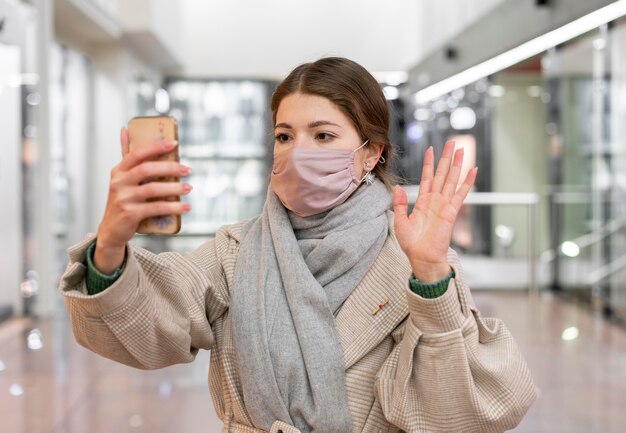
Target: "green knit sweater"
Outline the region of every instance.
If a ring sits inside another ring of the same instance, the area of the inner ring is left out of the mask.
[[[86,260],[86,282],[88,293],[94,295],[103,291],[115,282],[122,273],[125,266],[126,258],[120,267],[115,270],[112,274],[105,274],[99,271],[95,266],[93,262],[93,256],[95,249],[96,241],[88,248]],[[412,291],[423,298],[433,299],[442,295],[446,292],[450,279],[456,277],[453,271],[442,279],[431,284],[418,281],[412,273],[409,279],[409,286]]]

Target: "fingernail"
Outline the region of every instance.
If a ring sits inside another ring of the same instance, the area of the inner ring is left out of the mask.
[[[191,185],[187,184],[183,184],[183,188],[184,192],[188,192],[191,191],[192,187]]]
[[[183,211],[187,212],[191,209],[191,205],[188,203],[184,203],[182,206]]]
[[[178,141],[174,140],[175,141],[164,141],[162,144],[163,148],[168,149],[172,149],[178,145]]]
[[[181,175],[185,176],[191,173],[192,171],[190,167],[186,166],[181,166],[180,171]]]

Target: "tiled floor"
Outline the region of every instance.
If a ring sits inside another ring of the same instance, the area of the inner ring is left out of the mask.
[[[149,372],[132,369],[101,358],[83,349],[74,342],[65,315],[35,323],[23,320],[16,320],[0,325],[0,433],[196,433],[220,432],[221,423],[214,414],[206,382],[206,373],[209,357],[208,352],[201,352],[194,363]],[[494,315],[503,319],[515,337],[527,359],[542,395],[515,432],[577,433],[626,433],[626,333],[574,306],[545,293],[535,302],[522,293],[478,292],[473,295],[484,316]],[[568,327],[576,327],[581,331],[577,339],[563,341],[562,333]]]

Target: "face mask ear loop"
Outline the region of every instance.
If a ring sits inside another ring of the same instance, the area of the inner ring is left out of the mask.
[[[368,144],[369,140],[369,139],[367,140],[360,146],[353,151],[353,153],[354,153],[363,147]]]
[[[367,172],[360,181],[359,184],[365,182],[367,185],[371,185],[373,183],[375,176],[372,172]]]
[[[371,172],[367,172],[359,182],[359,184],[363,183],[364,182],[364,180],[367,185],[371,185],[372,184],[375,177],[375,175],[370,171]],[[369,143],[369,139],[363,143],[363,144],[353,151],[354,152],[355,152],[363,147]]]

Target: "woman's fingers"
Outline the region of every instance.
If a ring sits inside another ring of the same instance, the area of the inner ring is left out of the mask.
[[[434,174],[434,148],[431,146],[425,151],[422,172],[417,199],[413,208],[413,212],[425,209],[428,205],[428,197],[431,190]]]
[[[160,177],[182,177],[187,176],[190,172],[189,167],[173,161],[147,161],[131,169],[126,175],[125,182],[132,185],[137,185],[150,179]]]
[[[119,167],[124,170],[129,170],[137,166],[143,162],[169,152],[173,150],[178,143],[175,141],[157,141],[149,146],[142,146],[132,150],[127,153],[120,164]]]
[[[396,224],[407,219],[408,207],[408,199],[406,193],[400,186],[396,185],[393,191],[393,198],[394,218]]]
[[[442,155],[438,163],[435,175],[434,176],[432,184],[431,191],[435,193],[441,192],[449,171],[454,151],[454,141],[449,141],[445,143]]]
[[[468,172],[464,181],[456,192],[451,199],[451,203],[458,213],[460,210],[466,198],[474,183],[477,176],[478,167],[475,167]]]
[[[463,148],[462,148],[455,151],[453,159],[452,165],[448,174],[444,185],[442,190],[442,194],[448,201],[453,196],[456,191],[462,167],[464,152]]]
[[[122,158],[123,158],[128,154],[129,150],[129,141],[128,130],[124,127],[122,127],[120,131],[120,142],[121,146]]]
[[[190,204],[177,201],[155,201],[151,202],[141,203],[133,205],[133,211],[137,220],[138,221],[155,216],[178,215],[188,212],[191,208]]]
[[[431,145],[425,152],[420,183],[420,191],[428,192],[431,186],[434,174],[434,151]]]
[[[161,197],[161,198],[177,196],[188,194],[192,188],[189,184],[177,182],[150,182],[137,187],[134,194],[138,200],[144,201],[150,199]]]

